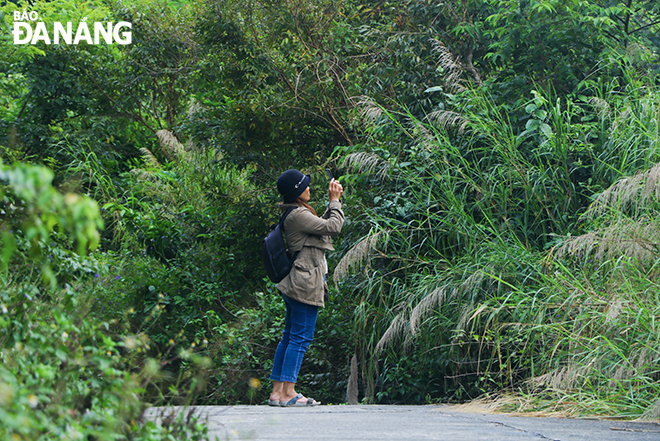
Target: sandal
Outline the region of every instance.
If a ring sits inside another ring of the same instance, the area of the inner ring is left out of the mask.
[[[275,406],[279,407],[280,405],[280,404],[279,400],[270,400],[269,398],[268,405],[271,406]]]
[[[281,407],[307,407],[316,406],[322,403],[311,398],[307,398],[307,402],[298,402],[299,399],[304,397],[300,392],[296,396],[287,402],[282,401],[278,402]]]

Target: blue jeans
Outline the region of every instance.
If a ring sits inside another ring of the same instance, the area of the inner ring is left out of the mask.
[[[285,326],[282,339],[279,344],[275,353],[274,361],[270,379],[276,381],[288,382],[295,383],[302,363],[303,357],[314,336],[315,328],[318,312],[318,307],[302,303],[283,295],[286,307]]]

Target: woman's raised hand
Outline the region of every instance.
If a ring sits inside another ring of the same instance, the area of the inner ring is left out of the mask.
[[[333,179],[330,181],[329,188],[329,196],[331,201],[339,201],[339,200],[343,193],[343,188],[339,181]]]

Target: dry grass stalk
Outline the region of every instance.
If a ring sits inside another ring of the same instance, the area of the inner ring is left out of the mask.
[[[347,400],[350,405],[358,405],[358,369],[357,358],[356,354],[353,354],[350,365],[350,374],[347,386]]]
[[[511,415],[520,415],[528,417],[546,417],[567,418],[572,416],[577,411],[574,405],[567,406],[559,401],[554,401],[555,404],[552,409],[537,410],[540,403],[531,396],[514,393],[503,393],[492,396],[485,396],[457,406],[460,411],[472,413],[505,413]],[[546,391],[551,393],[554,391]]]

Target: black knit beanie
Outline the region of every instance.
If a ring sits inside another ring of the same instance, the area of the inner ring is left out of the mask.
[[[290,169],[281,174],[277,181],[277,187],[279,192],[282,196],[284,203],[292,203],[300,196],[311,183],[311,175],[305,175],[301,172],[294,169]]]

